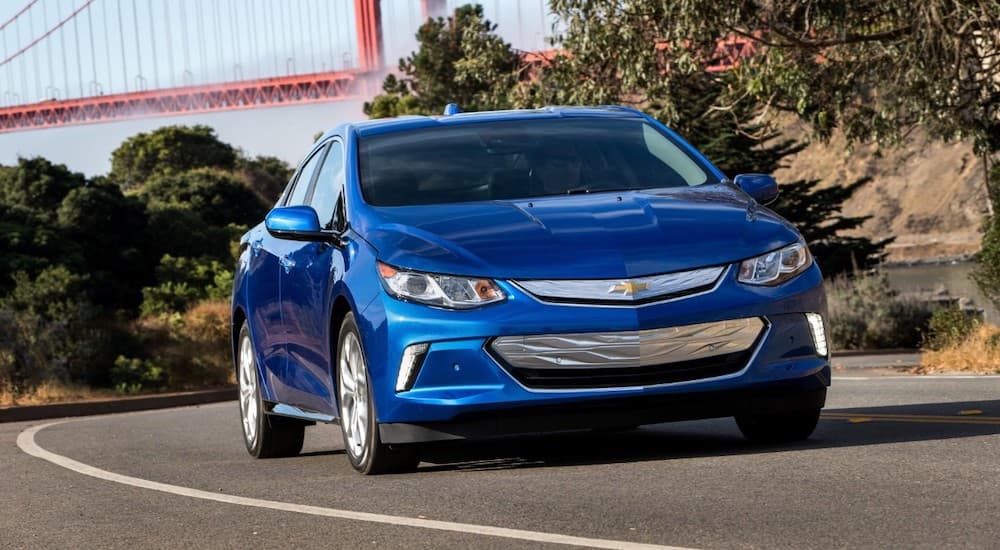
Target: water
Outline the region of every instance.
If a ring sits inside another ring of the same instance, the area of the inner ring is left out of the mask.
[[[975,264],[967,262],[944,264],[883,267],[893,288],[903,293],[930,293],[945,289],[952,298],[969,298],[976,308],[983,308],[985,320],[994,324],[1000,324],[1000,313],[983,295],[970,277]]]

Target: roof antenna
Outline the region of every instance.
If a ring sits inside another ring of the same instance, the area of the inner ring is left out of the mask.
[[[454,103],[450,103],[445,106],[444,111],[444,116],[451,116],[457,114],[462,113],[461,107]]]

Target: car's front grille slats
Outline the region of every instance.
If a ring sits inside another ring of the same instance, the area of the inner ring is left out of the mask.
[[[726,266],[714,266],[681,272],[630,278],[616,279],[544,280],[517,280],[513,282],[540,301],[562,304],[635,306],[676,299],[706,292],[713,289],[727,270]]]

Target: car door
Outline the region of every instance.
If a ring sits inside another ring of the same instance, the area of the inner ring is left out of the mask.
[[[287,378],[284,383],[293,396],[291,403],[313,410],[335,415],[333,375],[331,369],[331,329],[330,324],[334,284],[343,277],[344,267],[343,250],[330,241],[312,242],[297,241],[289,253],[287,262],[291,267],[282,271],[280,276],[287,334]],[[341,230],[342,216],[337,215],[344,182],[344,146],[338,138],[330,140],[326,155],[306,201],[317,213],[323,231],[337,232]]]
[[[290,389],[287,381],[290,377],[287,358],[289,331],[289,321],[295,319],[288,310],[288,302],[281,290],[281,276],[292,267],[289,262],[291,252],[300,243],[286,239],[280,239],[263,230],[261,237],[261,251],[259,255],[266,255],[266,264],[261,281],[255,283],[261,287],[267,286],[260,291],[268,294],[270,300],[273,292],[273,300],[260,315],[266,311],[268,331],[268,353],[264,360],[264,374],[268,379],[267,387],[271,388],[273,400],[284,403],[294,403],[295,392]],[[316,149],[303,161],[293,179],[289,189],[279,202],[279,206],[288,206],[305,203],[313,181],[327,150],[325,145]]]

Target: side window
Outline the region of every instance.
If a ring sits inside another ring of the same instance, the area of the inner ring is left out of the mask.
[[[703,184],[708,178],[704,171],[685,153],[676,145],[647,124],[643,124],[643,136],[645,144],[649,152],[664,164],[675,171],[689,187]]]
[[[338,228],[340,220],[336,219],[337,204],[343,188],[344,174],[344,156],[343,147],[340,142],[334,141],[331,146],[318,176],[310,205],[316,210],[321,226],[326,230]]]
[[[308,191],[310,182],[323,156],[323,149],[321,148],[307,160],[300,170],[285,206],[293,206],[306,204],[306,195]]]

